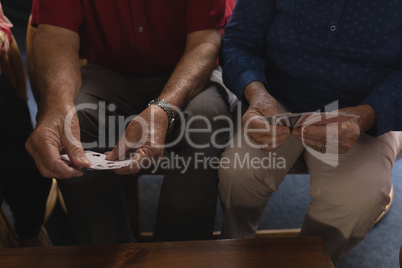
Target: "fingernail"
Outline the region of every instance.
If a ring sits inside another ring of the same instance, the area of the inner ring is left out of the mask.
[[[80,161],[86,164],[92,165],[91,164],[91,162],[84,156],[80,156]]]
[[[80,177],[84,175],[85,174],[81,171],[77,172],[74,174],[74,177]]]
[[[113,159],[113,154],[110,150],[107,154],[105,153],[106,154],[106,158],[104,159],[109,160]]]

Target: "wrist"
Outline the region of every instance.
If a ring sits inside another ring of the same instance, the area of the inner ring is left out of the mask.
[[[358,123],[361,131],[366,131],[375,127],[376,125],[376,115],[374,110],[372,106],[368,104],[363,104],[365,105],[360,105],[356,107],[358,110],[359,120],[358,118]]]
[[[48,98],[44,99],[43,97],[38,103],[38,116],[41,117],[44,115],[66,114],[73,109],[75,109],[75,106],[74,101],[64,101],[62,97],[57,100],[52,100]]]
[[[359,116],[358,117],[355,121],[357,124],[361,132],[364,132],[376,127],[376,115],[374,110],[372,106],[368,104],[364,104],[357,106],[353,107],[349,107],[341,109],[343,112],[355,115]]]
[[[155,108],[157,109],[153,111],[158,111],[158,112],[163,114],[162,117],[167,119],[167,133],[169,134],[173,131],[174,124],[176,117],[176,113],[171,105],[167,101],[163,99],[157,98],[158,99],[151,100],[147,105],[155,109]]]
[[[262,100],[262,99],[267,100],[271,103],[276,104],[277,102],[268,92],[264,84],[258,81],[254,81],[247,85],[244,92],[244,95],[246,99],[249,103],[251,105],[255,102]]]

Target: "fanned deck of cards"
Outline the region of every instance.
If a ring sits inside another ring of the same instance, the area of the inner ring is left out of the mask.
[[[315,126],[333,124],[337,123],[338,124],[346,122],[352,120],[356,119],[360,116],[350,114],[329,112],[327,113],[308,112],[306,113],[288,113],[278,114],[274,116],[270,117],[265,117],[269,124],[286,126],[290,128],[295,128],[305,126]]]
[[[92,164],[89,168],[84,168],[86,169],[99,170],[105,170],[118,169],[124,167],[129,166],[131,162],[131,160],[127,160],[111,161],[105,159],[106,155],[104,154],[92,151],[85,151],[85,154],[88,159]],[[74,167],[73,163],[70,160],[67,154],[63,154],[62,156],[61,154],[61,159],[69,165]]]

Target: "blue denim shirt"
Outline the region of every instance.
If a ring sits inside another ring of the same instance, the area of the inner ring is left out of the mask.
[[[245,87],[251,82],[258,81],[264,83],[272,96],[295,112],[316,111],[335,101],[339,101],[339,108],[368,104],[374,108],[377,119],[377,128],[370,133],[379,136],[392,130],[402,130],[402,0],[263,0],[237,0],[236,5],[225,31],[221,56],[225,84],[242,100]]]

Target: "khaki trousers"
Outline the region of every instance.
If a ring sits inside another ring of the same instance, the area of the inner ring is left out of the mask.
[[[301,235],[318,235],[322,237],[332,260],[336,264],[340,258],[358,244],[372,228],[379,215],[383,212],[390,199],[389,195],[392,184],[392,168],[398,154],[402,139],[401,132],[390,132],[376,138],[362,133],[353,148],[346,154],[339,155],[338,165],[334,167],[328,164],[328,155],[317,157],[304,148],[303,144],[291,136],[284,145],[270,152],[264,152],[246,143],[244,131],[238,131],[231,143],[221,156],[221,166],[219,172],[219,191],[224,210],[224,217],[222,229],[222,238],[250,238],[254,236],[272,193],[278,190],[278,187],[299,156],[303,156],[310,172],[310,184],[309,193],[312,199],[305,217],[301,231]]]

